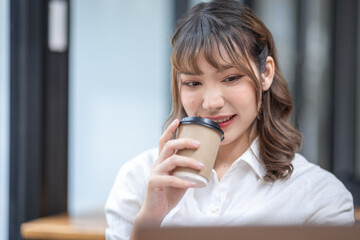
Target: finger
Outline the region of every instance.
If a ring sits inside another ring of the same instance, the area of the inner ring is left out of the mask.
[[[168,141],[164,146],[162,150],[159,155],[159,161],[161,162],[163,161],[174,154],[176,151],[184,149],[195,149],[199,148],[200,144],[200,142],[199,141],[188,138],[179,138],[181,139],[176,139]]]
[[[182,179],[175,176],[167,175],[155,175],[149,179],[149,183],[148,183],[150,188],[167,187],[182,188],[184,189],[194,187],[196,184],[193,182]]]
[[[204,164],[192,158],[187,157],[178,155],[172,155],[172,156],[166,159],[163,163],[158,165],[154,170],[160,174],[167,174],[172,171],[177,167],[188,167],[196,170],[200,170],[203,168]]]
[[[160,153],[162,149],[166,143],[168,141],[172,139],[178,126],[179,126],[179,120],[177,119],[175,119],[167,128],[163,134],[160,138],[159,141],[159,151]]]

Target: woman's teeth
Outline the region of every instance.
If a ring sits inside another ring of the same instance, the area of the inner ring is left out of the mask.
[[[222,123],[229,120],[232,116],[228,117],[223,119],[215,120],[216,123]]]

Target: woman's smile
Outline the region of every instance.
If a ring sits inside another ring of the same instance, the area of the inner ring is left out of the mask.
[[[212,116],[204,116],[204,118],[207,118],[214,121],[219,124],[222,130],[226,129],[228,127],[231,125],[234,119],[237,115],[235,113],[234,115],[230,115]]]

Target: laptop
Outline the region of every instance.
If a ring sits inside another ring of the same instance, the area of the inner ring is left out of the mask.
[[[320,240],[360,240],[360,225],[356,225],[354,226],[271,226],[253,226],[231,227],[178,227],[156,228],[144,227],[139,229],[137,233],[138,240],[221,240],[233,240],[237,239],[246,240]]]

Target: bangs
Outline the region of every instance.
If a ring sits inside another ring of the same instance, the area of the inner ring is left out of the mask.
[[[171,59],[173,68],[177,71],[178,74],[183,72],[185,73],[202,74],[202,73],[198,65],[198,59],[200,56],[204,56],[205,60],[214,68],[221,70],[231,67],[236,67],[251,77],[251,75],[255,76],[250,61],[250,55],[245,49],[251,49],[251,42],[246,38],[246,34],[242,33],[238,30],[220,25],[213,19],[199,16],[196,23],[192,25],[185,25],[183,29],[176,33],[172,43],[173,45],[173,50]]]

